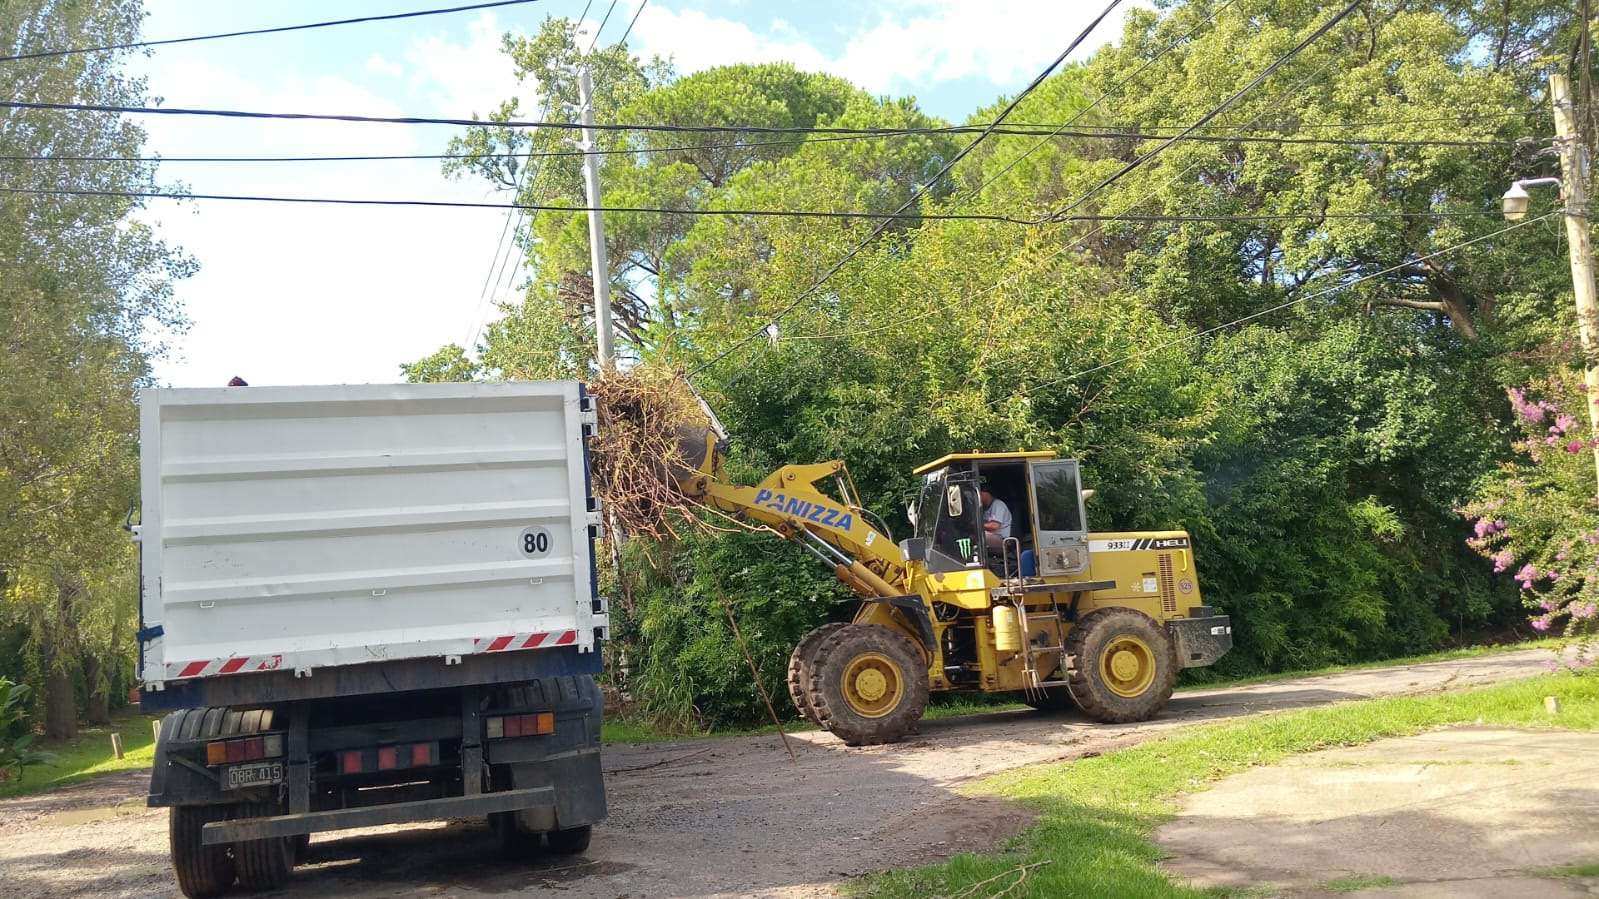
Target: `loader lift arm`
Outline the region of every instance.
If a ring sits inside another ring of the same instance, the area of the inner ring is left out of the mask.
[[[869,522],[844,462],[835,460],[821,463],[783,466],[752,487],[727,484],[702,469],[680,483],[685,493],[718,510],[738,518],[767,525],[782,536],[797,543],[834,570],[840,581],[865,598],[897,597],[909,592],[908,573],[905,559],[891,538]],[[832,477],[840,498],[827,495],[816,484]]]

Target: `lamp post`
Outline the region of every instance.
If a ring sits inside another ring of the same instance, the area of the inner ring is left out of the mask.
[[[1597,486],[1599,482],[1599,300],[1596,296],[1592,251],[1586,205],[1587,162],[1585,148],[1579,138],[1568,79],[1561,74],[1550,78],[1550,92],[1554,113],[1561,172],[1560,178],[1547,177],[1517,180],[1502,197],[1502,213],[1508,221],[1518,221],[1526,216],[1530,203],[1529,187],[1558,186],[1563,204],[1580,340],[1583,354],[1584,379]]]

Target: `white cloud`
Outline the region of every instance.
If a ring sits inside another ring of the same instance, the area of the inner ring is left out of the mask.
[[[487,310],[479,293],[504,221],[501,211],[319,206],[225,201],[152,202],[142,217],[157,223],[165,237],[200,260],[202,271],[177,287],[194,326],[175,342],[176,353],[157,372],[162,379],[177,386],[218,386],[237,374],[256,384],[399,381],[398,363],[417,358],[448,342],[464,342]],[[155,59],[148,73],[152,92],[181,96],[184,105],[284,111],[345,112],[382,116],[420,113],[454,116],[489,110],[515,87],[510,63],[499,50],[493,21],[475,27],[466,43],[426,37],[396,60],[356,63],[350,75],[246,77],[221,64]],[[481,182],[448,180],[435,160],[346,163],[166,164],[162,177],[183,182],[197,193],[393,199],[497,200]],[[309,155],[438,153],[458,128],[150,116],[148,149],[166,155]],[[364,75],[378,76],[379,91],[356,81]]]
[[[828,54],[799,36],[786,19],[774,20],[768,33],[759,33],[740,22],[690,10],[675,12],[658,4],[644,8],[632,40],[642,53],[673,57],[681,71],[688,72],[734,62],[790,61],[803,69],[825,71],[843,76],[875,93],[923,92],[930,86],[967,78],[981,78],[1000,91],[1015,89],[1042,68],[1099,12],[1098,4],[1044,0],[898,0],[880,12],[875,23],[855,33],[838,53]],[[1080,59],[1119,35],[1121,14],[1112,14],[1074,56]]]
[[[404,68],[398,63],[387,59],[380,54],[375,53],[367,59],[365,66],[366,71],[374,74],[397,78],[404,74]]]

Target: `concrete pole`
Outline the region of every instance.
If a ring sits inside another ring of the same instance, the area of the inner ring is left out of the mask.
[[[614,366],[614,336],[612,326],[608,261],[602,214],[599,210],[602,206],[599,172],[599,156],[594,152],[597,148],[592,129],[594,122],[591,74],[586,66],[579,71],[582,132],[581,148],[585,151],[584,164],[584,180],[588,207],[588,217],[598,362],[602,369]]]
[[[1586,195],[1587,183],[1586,149],[1580,139],[1568,79],[1563,75],[1554,75],[1549,79],[1561,163],[1562,195],[1580,339],[1584,358],[1584,378],[1591,437],[1599,441],[1599,297],[1596,292]],[[1593,449],[1596,469],[1596,486],[1599,486],[1599,443]]]

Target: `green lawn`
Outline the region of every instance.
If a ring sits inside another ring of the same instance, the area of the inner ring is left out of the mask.
[[[48,790],[104,773],[137,768],[149,768],[153,759],[153,735],[150,716],[135,714],[114,715],[111,725],[81,728],[78,737],[68,741],[39,743],[36,748],[50,756],[48,762],[25,768],[20,777],[0,782],[0,799]],[[121,733],[125,758],[118,760],[113,757],[110,736],[112,732]]]
[[[972,785],[966,792],[1015,799],[1039,810],[1039,822],[1001,853],[960,855],[942,864],[869,876],[849,885],[854,895],[870,897],[993,896],[1026,879],[1006,897],[1035,896],[1199,897],[1212,895],[1169,880],[1155,867],[1161,852],[1150,838],[1153,830],[1175,814],[1181,796],[1253,766],[1269,764],[1291,754],[1403,735],[1445,725],[1480,722],[1507,726],[1599,729],[1599,676],[1567,673],[1534,677],[1498,686],[1438,695],[1386,698],[1266,716],[1243,722],[1205,726],[1101,756],[1007,772]],[[1544,696],[1559,696],[1562,709],[1556,717],[1545,712]]]

